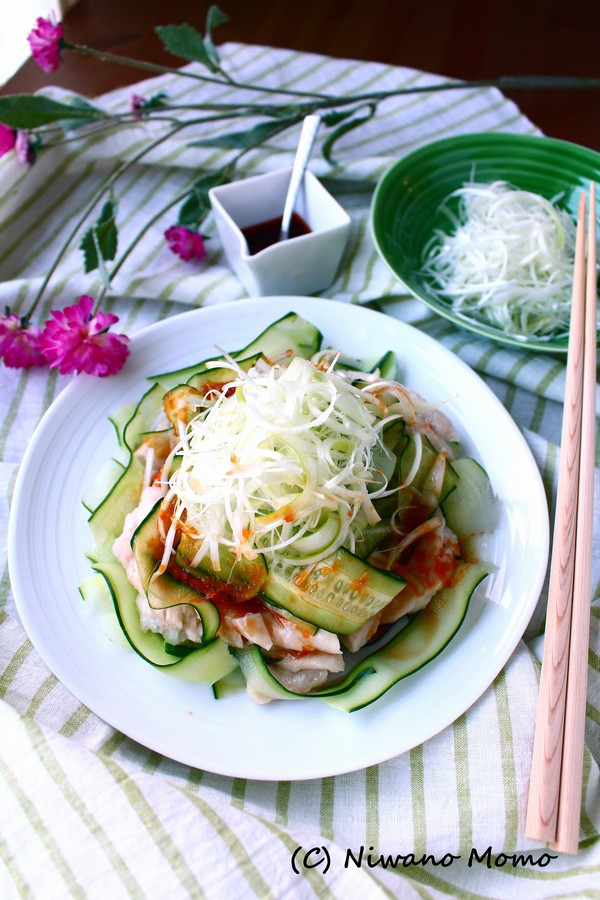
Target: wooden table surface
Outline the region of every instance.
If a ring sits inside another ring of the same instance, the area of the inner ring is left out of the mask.
[[[234,41],[310,51],[340,57],[404,65],[450,77],[471,80],[494,78],[504,75],[531,75],[599,77],[600,4],[593,0],[410,0],[254,0],[220,0],[219,6],[230,16],[230,22],[217,29],[215,42]],[[64,18],[65,36],[70,42],[87,44],[96,48],[169,65],[181,64],[164,51],[153,26],[188,22],[203,31],[208,2],[181,0],[81,0]],[[548,135],[582,144],[600,151],[600,90],[526,90],[505,91],[530,119]],[[1,90],[1,94],[30,92],[52,82],[90,96],[142,79],[143,73],[135,69],[108,65],[69,53],[58,71],[46,76],[31,59]]]

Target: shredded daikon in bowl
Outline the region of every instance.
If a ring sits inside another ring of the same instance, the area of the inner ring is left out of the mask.
[[[454,312],[485,323],[512,335],[547,340],[567,336],[569,329],[576,229],[572,216],[552,202],[537,194],[515,188],[502,180],[487,184],[469,183],[448,196],[440,208],[455,228],[450,235],[439,229],[425,248],[422,273],[436,293],[450,301]],[[455,197],[459,200],[456,214],[449,205]]]

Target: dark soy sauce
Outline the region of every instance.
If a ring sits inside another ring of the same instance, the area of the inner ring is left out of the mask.
[[[281,229],[282,216],[281,216],[241,229],[246,241],[251,256],[278,242]],[[289,233],[289,239],[311,233],[311,229],[305,221],[294,211],[291,218]]]

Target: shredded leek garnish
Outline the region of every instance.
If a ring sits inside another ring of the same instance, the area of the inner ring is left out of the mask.
[[[439,294],[450,300],[454,311],[489,324],[509,334],[547,339],[568,335],[571,300],[576,227],[570,215],[539,195],[512,187],[505,182],[498,181],[488,184],[469,183],[449,196],[441,207],[456,229],[451,235],[437,229],[435,236],[425,250],[423,272]],[[458,210],[456,216],[447,205],[452,198],[458,198]]]
[[[271,554],[284,552],[289,563],[306,566],[341,546],[352,547],[361,530],[357,522],[375,524],[380,520],[372,501],[387,490],[387,479],[381,475],[389,452],[382,441],[382,404],[329,367],[324,372],[309,361],[296,357],[287,365],[271,365],[262,360],[246,374],[231,361],[232,379],[218,394],[206,398],[206,408],[193,418],[175,452],[181,455],[181,465],[170,478],[166,500],[176,502],[173,515],[198,542],[195,566],[207,554],[213,567],[219,572],[219,546],[232,550],[238,558],[254,559],[259,553]]]

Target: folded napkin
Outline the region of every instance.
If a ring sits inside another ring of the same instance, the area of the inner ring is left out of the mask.
[[[543,593],[528,631],[505,668],[476,704],[440,734],[401,756],[354,773],[311,781],[274,783],[228,778],[173,762],[121,735],[80,704],[46,668],[21,626],[11,592],[6,560],[8,509],[18,466],[35,425],[68,380],[46,370],[0,370],[2,481],[0,627],[1,896],[78,897],[434,897],[596,896],[600,870],[599,681],[600,549],[595,535],[587,739],[579,856],[556,856],[523,835],[537,693],[545,600]],[[322,296],[372,305],[429,333],[478,371],[519,424],[540,468],[552,511],[555,496],[564,378],[564,361],[498,346],[457,329],[406,296],[377,255],[369,235],[368,212],[375,183],[390,162],[431,140],[464,132],[491,130],[536,133],[535,127],[496,90],[467,90],[450,94],[410,95],[386,101],[377,118],[340,141],[334,168],[316,155],[311,167],[352,215],[352,236],[338,278]],[[69,231],[106,175],[141,148],[142,128],[85,138],[81,147],[68,144],[45,153],[29,172],[7,156],[0,163],[0,302],[25,311]],[[160,217],[120,272],[109,304],[127,333],[181,311],[181,304],[199,306],[237,300],[244,291],[226,266],[211,218],[206,223],[208,258],[199,266],[185,265],[169,253],[162,235],[175,216],[172,211]],[[274,87],[345,93],[439,82],[437,76],[406,69],[228,43],[221,50],[225,68],[239,81],[253,81]],[[218,151],[188,146],[190,135],[185,130],[126,171],[117,185],[121,247],[178,191],[193,181],[196,167],[219,162]],[[105,109],[125,111],[131,92],[147,97],[163,89],[171,100],[240,99],[240,89],[212,87],[165,75],[97,99]],[[81,273],[80,253],[72,249],[59,265],[50,284],[42,314],[99,290],[99,281]],[[267,171],[290,163],[297,135],[290,134],[247,156],[241,174]]]

